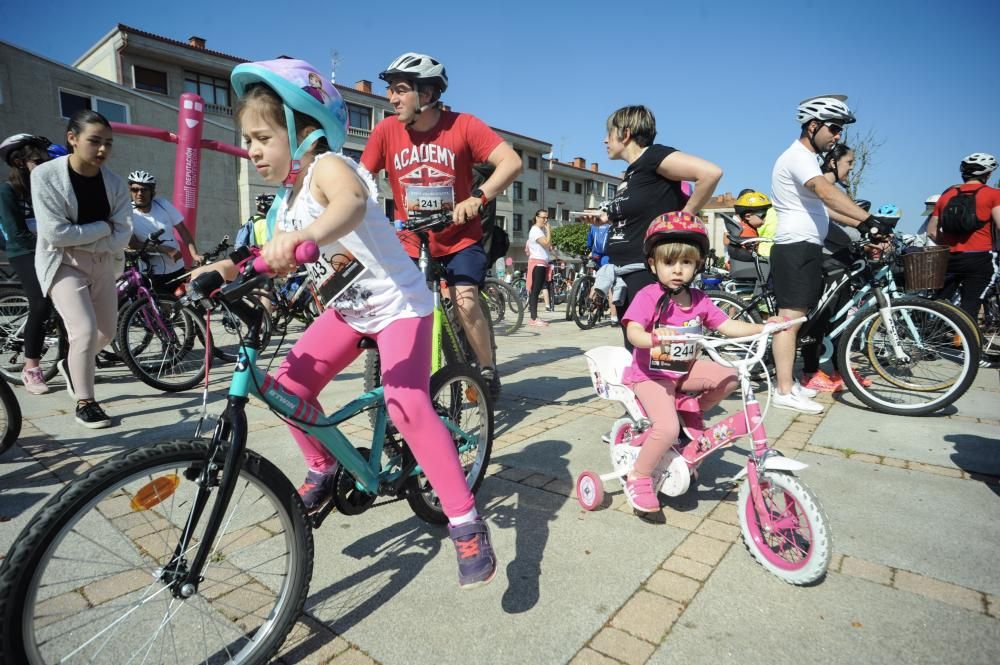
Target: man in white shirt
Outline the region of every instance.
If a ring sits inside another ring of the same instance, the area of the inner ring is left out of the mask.
[[[201,257],[189,232],[183,224],[183,217],[170,201],[155,196],[156,178],[151,174],[141,169],[129,173],[128,183],[133,206],[132,219],[134,233],[129,245],[133,249],[139,249],[148,236],[158,231],[164,231],[159,239],[163,243],[152,247],[153,255],[149,258],[152,274],[154,289],[171,291],[181,283],[177,281],[185,272],[182,254],[175,232],[187,246],[193,261],[200,261]]]
[[[877,220],[821,174],[819,156],[834,147],[846,124],[855,122],[855,118],[846,104],[846,95],[825,95],[805,100],[799,104],[797,117],[801,128],[800,136],[776,161],[772,174],[772,198],[778,221],[770,262],[775,294],[780,316],[792,319],[804,316],[820,299],[823,285],[822,248],[832,214],[836,221],[858,228],[863,234],[891,232],[891,227]],[[772,402],[777,407],[814,414],[822,412],[823,407],[811,399],[816,392],[806,390],[793,380],[792,374],[796,348],[797,325],[790,332],[774,335],[773,346],[777,378],[777,389]]]

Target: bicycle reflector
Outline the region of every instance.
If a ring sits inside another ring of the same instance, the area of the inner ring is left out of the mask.
[[[173,495],[180,483],[180,478],[176,473],[156,478],[142,487],[133,497],[130,503],[133,511],[143,511],[151,509]]]
[[[466,398],[469,402],[474,403],[478,401],[478,396],[479,396],[477,388],[473,385],[471,385],[466,388],[465,393]]]

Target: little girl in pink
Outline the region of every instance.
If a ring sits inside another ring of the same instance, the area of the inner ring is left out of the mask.
[[[656,276],[658,283],[647,286],[638,292],[622,319],[629,342],[634,346],[632,364],[624,371],[623,382],[631,387],[647,414],[652,425],[632,470],[626,480],[625,496],[632,507],[641,512],[656,512],[660,507],[652,482],[652,472],[679,436],[680,424],[675,404],[677,390],[700,393],[699,402],[703,411],[711,409],[739,386],[736,371],[708,360],[696,360],[697,346],[692,342],[671,341],[670,337],[684,334],[699,335],[709,328],[729,337],[752,335],[761,331],[764,325],[731,320],[715,305],[705,293],[689,286],[709,251],[709,240],[703,223],[688,212],[671,212],[660,216],[651,223],[644,240],[644,250],[649,268]]]

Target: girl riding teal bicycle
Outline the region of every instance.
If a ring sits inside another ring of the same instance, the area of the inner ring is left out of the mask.
[[[273,271],[284,275],[296,269],[295,247],[311,240],[320,246],[320,259],[308,265],[309,275],[328,309],[300,337],[274,376],[281,386],[322,413],[317,397],[321,390],[359,355],[365,338],[375,342],[381,358],[382,382],[388,414],[439,497],[458,554],[460,586],[467,588],[487,583],[495,576],[496,563],[487,526],[478,514],[452,438],[433,406],[429,394],[432,298],[420,272],[403,251],[377,200],[375,182],[339,151],[346,136],[346,106],[337,91],[308,62],[284,59],[238,65],[231,78],[239,99],[237,114],[252,163],[266,181],[283,186],[267,217],[271,236],[261,254]],[[314,438],[292,425],[289,431],[303,452],[309,471],[299,493],[309,512],[321,511],[335,493],[338,461]],[[206,267],[232,280],[238,272],[230,260]]]

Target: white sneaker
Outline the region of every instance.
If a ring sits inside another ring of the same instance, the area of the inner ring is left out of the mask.
[[[818,395],[818,391],[814,389],[803,386],[797,381],[794,381],[792,388],[792,394],[802,397],[810,399]]]
[[[796,394],[794,391],[790,394],[784,395],[776,391],[773,394],[771,404],[776,407],[811,414],[820,414],[823,410],[823,406],[800,394]]]

